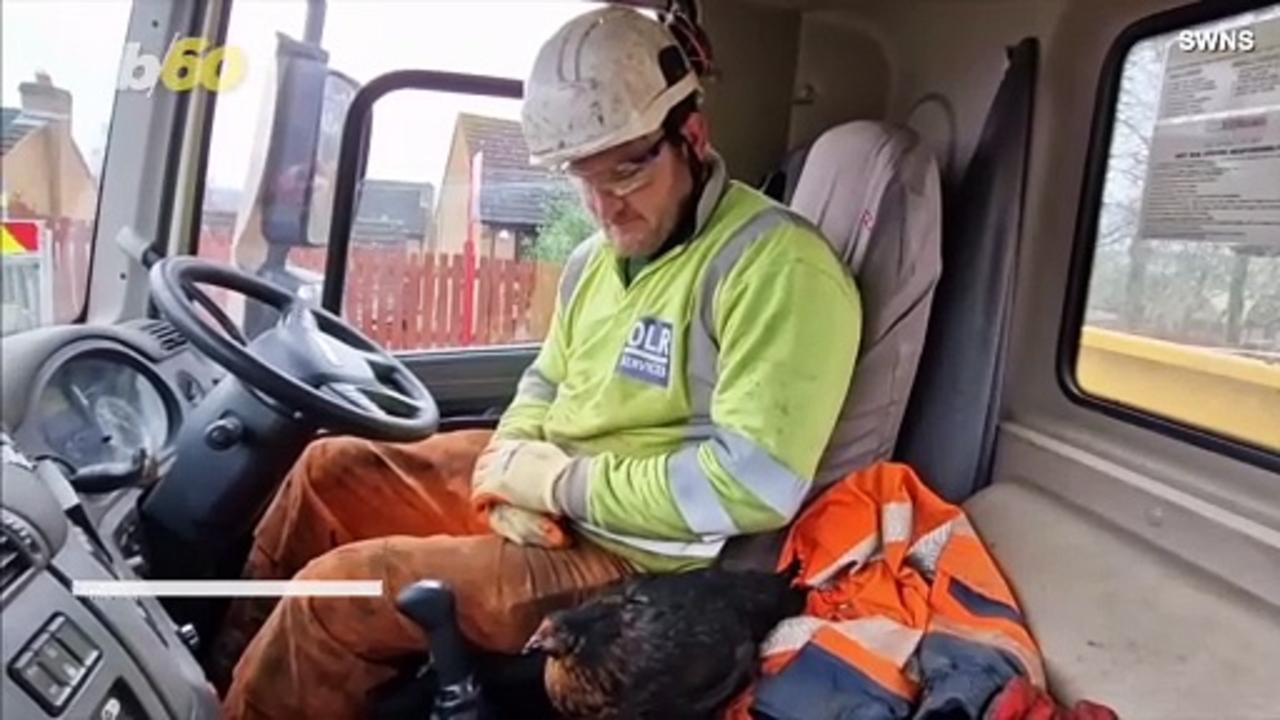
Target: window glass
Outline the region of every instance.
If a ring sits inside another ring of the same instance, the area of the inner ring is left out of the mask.
[[[560,179],[529,165],[519,126],[519,100],[404,89],[382,97],[374,107],[367,167],[358,197],[344,284],[343,314],[360,329],[392,350],[471,347],[540,341],[544,335],[561,262],[594,228],[569,187]],[[328,2],[320,44],[302,42],[308,2],[239,3],[233,6],[227,44],[241,50],[249,69],[242,84],[218,98],[209,161],[199,255],[236,263],[307,298],[317,299],[324,277],[338,139],[349,96],[363,83],[397,69],[427,69],[523,80],[542,42],[565,21],[597,5],[577,1],[407,2]],[[218,298],[252,334],[273,316],[222,294]],[[318,82],[312,72],[328,73],[330,84],[317,101]]]
[[[1280,451],[1280,4],[1255,12],[1145,40],[1135,45],[1125,58],[1115,111],[1085,316],[1074,370],[1083,392],[1265,448]]]
[[[0,159],[0,218],[0,266],[3,272],[0,323],[4,335],[39,326],[67,322],[78,317],[85,301],[99,185],[118,78],[117,74],[133,3],[119,0],[65,1],[18,0],[4,3],[2,31],[3,68]]]
[[[374,107],[368,171],[361,187],[351,239],[343,307],[344,315],[386,346],[396,349],[456,348],[541,341],[545,334],[553,307],[561,265],[573,248],[594,230],[594,224],[563,177],[530,165],[519,122],[520,101],[407,89],[384,96]],[[419,141],[423,151],[415,157],[405,157],[403,138],[413,133],[438,132],[439,138]]]

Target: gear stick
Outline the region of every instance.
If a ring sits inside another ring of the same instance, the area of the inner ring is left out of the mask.
[[[429,720],[490,720],[492,716],[483,700],[468,650],[457,624],[454,594],[447,584],[433,580],[422,580],[402,590],[396,599],[399,611],[417,624],[428,637],[437,686],[435,692]]]

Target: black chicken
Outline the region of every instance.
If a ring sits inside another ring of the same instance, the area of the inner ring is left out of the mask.
[[[785,575],[708,569],[679,574],[638,576],[624,581],[583,606],[549,615],[527,644],[526,651],[540,650],[549,656],[544,673],[545,687],[553,705],[567,718],[602,720],[698,720],[715,717],[753,678],[759,645],[778,622],[803,610],[804,596]]]

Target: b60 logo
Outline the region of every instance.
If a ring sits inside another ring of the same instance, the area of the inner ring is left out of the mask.
[[[227,91],[237,86],[244,78],[246,63],[244,53],[234,46],[214,47],[208,39],[201,37],[187,37],[174,40],[162,60],[154,55],[142,52],[140,42],[126,43],[118,80],[118,89],[123,90],[153,92],[157,82],[173,92],[184,92],[192,90],[198,85],[211,92]]]

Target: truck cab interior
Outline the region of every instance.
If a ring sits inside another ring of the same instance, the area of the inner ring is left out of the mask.
[[[4,718],[217,718],[219,702],[203,666],[227,598],[190,594],[111,596],[94,582],[236,580],[257,518],[308,441],[335,433],[404,442],[451,430],[495,426],[546,330],[563,260],[594,228],[560,177],[529,166],[518,123],[522,80],[540,43],[562,23],[600,3],[181,0],[5,3],[3,108],[2,521],[0,536]],[[850,451],[911,464],[937,494],[963,506],[1012,587],[1043,655],[1050,689],[1063,703],[1089,697],[1127,718],[1280,718],[1280,254],[1280,4],[1263,0],[631,0],[625,3],[679,23],[699,49],[712,141],[734,178],[765,191],[823,229],[869,299],[860,377],[873,409],[847,438]]]

